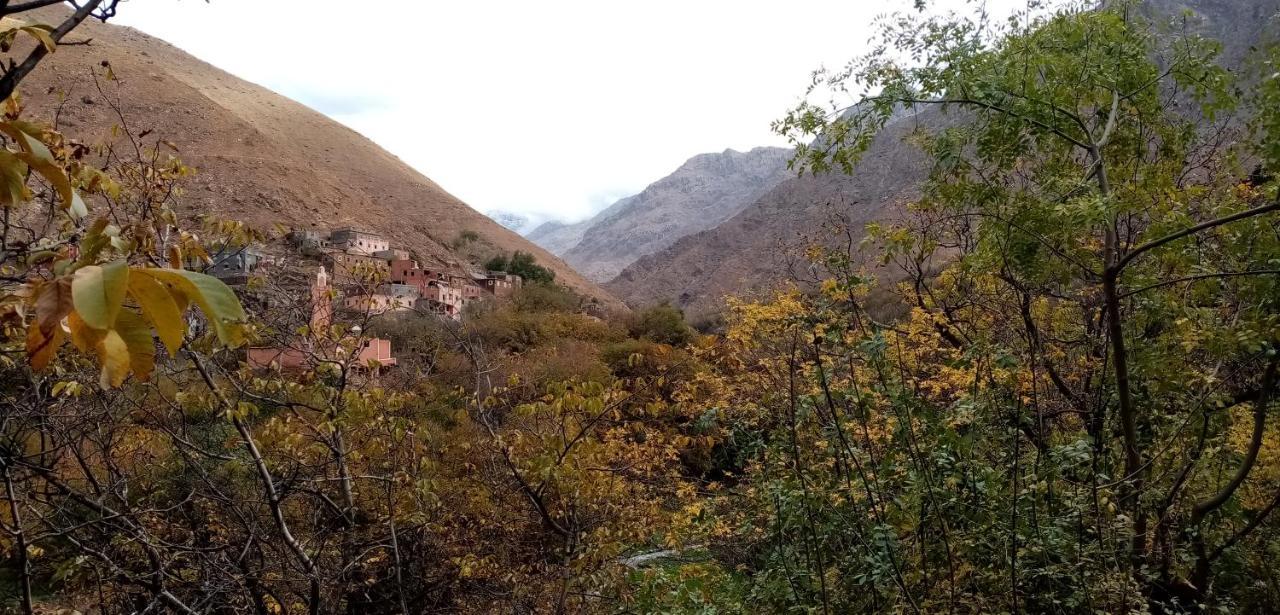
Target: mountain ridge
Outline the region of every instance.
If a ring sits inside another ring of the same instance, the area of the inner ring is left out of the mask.
[[[31,118],[57,118],[60,129],[83,142],[128,143],[128,135],[112,133],[122,115],[126,130],[135,136],[145,131],[175,144],[179,157],[199,171],[187,183],[178,214],[190,217],[209,214],[241,220],[263,229],[278,224],[315,231],[348,225],[370,228],[426,258],[447,262],[465,260],[452,246],[464,231],[474,232],[491,252],[525,251],[556,272],[558,281],[608,306],[621,307],[616,299],[580,275],[560,259],[495,222],[443,189],[440,185],[360,133],[296,101],[228,73],[160,39],[125,26],[87,21],[76,33],[90,44],[60,47],[24,82],[21,90]],[[34,12],[34,20],[49,23],[66,13],[60,6]],[[118,80],[110,81],[88,71],[107,61]]]
[[[652,183],[639,193],[621,199],[589,220],[571,225],[543,225],[529,235],[530,239],[559,254],[572,266],[594,281],[605,282],[640,257],[663,249],[682,237],[717,225],[742,209],[760,195],[791,175],[787,165],[791,149],[762,146],[743,152],[731,149],[692,156],[668,175]]]

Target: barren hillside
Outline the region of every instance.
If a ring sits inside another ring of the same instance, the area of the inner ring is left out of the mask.
[[[786,165],[791,150],[759,146],[745,153],[731,150],[694,156],[669,175],[646,187],[642,192],[621,199],[589,219],[572,224],[547,222],[526,235],[530,240],[556,254],[593,281],[605,282],[642,257],[663,250],[681,238],[716,226],[741,211],[774,186],[792,176]]]
[[[694,156],[669,175],[651,184],[640,193],[621,200],[591,220],[574,246],[557,253],[591,280],[604,283],[641,257],[666,248],[680,238],[716,226],[741,211],[774,186],[793,175],[786,166],[791,150],[771,147],[757,147],[745,153],[731,150]]]
[[[669,300],[695,319],[721,311],[725,294],[752,294],[773,289],[793,278],[791,249],[811,240],[832,215],[840,215],[857,229],[866,223],[896,214],[926,174],[926,161],[918,152],[900,141],[922,119],[910,118],[899,121],[876,140],[855,175],[828,174],[796,176],[777,185],[740,213],[712,229],[684,237],[666,249],[641,258],[604,286],[635,307]]]
[[[71,39],[92,39],[91,45],[60,47],[23,85],[22,91],[32,118],[51,120],[57,111],[59,127],[69,135],[88,143],[110,139],[112,127],[119,122],[109,102],[96,87],[90,70],[103,71],[99,63],[109,61],[120,83],[105,86],[110,99],[118,99],[129,132],[136,135],[146,131],[175,143],[183,160],[200,171],[187,185],[183,214],[212,213],[222,217],[240,219],[267,229],[273,225],[320,229],[344,225],[364,227],[387,235],[396,244],[442,260],[457,259],[448,246],[464,230],[474,231],[496,250],[529,252],[556,271],[558,281],[614,306],[617,302],[551,254],[482,215],[368,139],[317,112],[280,95],[226,73],[162,41],[125,26],[86,22]],[[45,21],[52,21],[55,14],[45,11]]]

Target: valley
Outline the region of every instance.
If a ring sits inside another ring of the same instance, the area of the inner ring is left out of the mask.
[[[745,613],[1262,613],[1280,601],[1280,425],[1280,0],[1147,0],[983,6],[944,0],[891,4],[875,19],[826,0],[786,5],[437,5],[390,0],[354,7],[298,0],[262,5],[225,0],[175,8],[121,0],[0,2],[0,615],[74,614]],[[130,13],[207,21],[139,20],[212,57],[248,59],[295,101],[118,21]],[[772,90],[787,91],[766,140],[733,122]],[[807,64],[835,42],[840,64]],[[275,37],[249,36],[270,15]]]

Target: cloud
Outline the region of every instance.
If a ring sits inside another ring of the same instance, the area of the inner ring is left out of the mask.
[[[785,144],[769,127],[804,91],[813,68],[839,65],[864,49],[875,16],[887,10],[911,8],[912,0],[866,3],[843,0],[792,0],[784,4],[757,0],[653,0],[642,2],[480,0],[446,3],[411,0],[363,0],[354,11],[346,0],[219,0],[209,3],[169,0],[124,5],[119,20],[167,40],[228,71],[291,96],[366,135],[480,211],[503,210],[536,218],[579,220],[661,178],[698,153]],[[961,7],[965,0],[942,0]]]

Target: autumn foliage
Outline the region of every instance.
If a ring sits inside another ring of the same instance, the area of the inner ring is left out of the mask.
[[[796,164],[807,172],[853,172],[871,139],[900,117],[935,113],[909,139],[931,162],[929,179],[901,218],[857,229],[837,228],[808,247],[809,268],[824,281],[731,305],[717,334],[699,335],[671,305],[607,315],[547,277],[505,300],[476,304],[460,323],[424,313],[344,313],[320,325],[306,291],[310,262],[233,290],[198,270],[209,262],[205,247],[272,243],[274,235],[227,220],[183,220],[175,213],[189,169],[165,143],[121,130],[109,143],[86,145],[23,117],[20,98],[7,99],[0,156],[0,479],[0,610],[217,613],[628,612],[1037,612],[1070,613],[1268,611],[1280,596],[1271,556],[1280,546],[1280,436],[1273,419],[1280,374],[1280,199],[1277,189],[1280,84],[1265,52],[1258,76],[1233,75],[1216,64],[1217,46],[1186,31],[1162,34],[1121,7],[1024,15],[1007,23],[905,16],[885,21],[880,43],[912,54],[871,54],[816,80],[812,99],[848,95],[850,107],[799,106],[776,126],[800,145]],[[290,346],[309,358],[297,369],[249,365],[244,345]],[[359,362],[361,345],[374,336],[392,340],[400,361],[388,371]],[[47,29],[17,28],[0,36],[57,48]],[[520,252],[492,268],[540,267]]]

